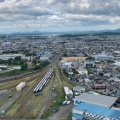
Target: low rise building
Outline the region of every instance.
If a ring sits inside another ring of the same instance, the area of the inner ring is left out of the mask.
[[[73,95],[72,89],[71,91],[68,87],[64,87],[64,91],[67,97],[72,97]]]
[[[74,86],[76,87],[73,87],[73,91],[76,92],[82,93],[85,92],[85,87],[78,86]]]
[[[93,87],[93,89],[105,89],[106,87],[106,85],[104,84],[94,84]]]
[[[88,71],[87,70],[83,68],[80,68],[77,70],[80,75],[88,75]]]
[[[86,61],[86,58],[88,57],[62,57],[62,60],[69,62],[80,61]]]
[[[17,91],[21,91],[26,85],[26,83],[25,82],[21,82],[16,88]]]

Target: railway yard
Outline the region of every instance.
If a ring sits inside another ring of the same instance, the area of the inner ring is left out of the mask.
[[[52,120],[54,118],[55,120],[55,117],[53,111],[61,107],[62,103],[65,99],[65,94],[63,90],[63,87],[66,86],[70,88],[74,87],[76,85],[74,82],[67,80],[65,76],[62,74],[58,61],[54,61],[56,62],[52,63],[38,72],[13,81],[2,82],[0,85],[0,95],[5,97],[2,98],[1,96],[0,101],[0,110],[1,112],[5,112],[4,114],[0,116],[2,120],[3,119],[8,119],[6,118],[13,119],[37,119],[45,119],[47,118]],[[53,69],[54,67],[54,71],[46,85],[38,92],[33,91],[40,82],[42,81],[46,74],[51,68]],[[21,91],[16,91],[16,87],[21,81],[24,82],[26,82],[26,87]],[[70,114],[70,110],[68,114],[67,112],[64,116],[62,112],[61,114],[58,115],[62,117],[61,119],[66,117]]]

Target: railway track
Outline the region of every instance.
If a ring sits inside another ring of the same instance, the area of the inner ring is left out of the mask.
[[[72,86],[78,85],[78,84],[74,82],[67,79],[62,72],[60,67],[58,63],[56,63],[57,68],[59,72],[60,79],[63,81],[67,82],[69,84],[74,85]]]
[[[26,90],[24,94],[17,100],[6,114],[6,118],[8,116],[12,118],[31,118],[40,117],[39,114],[40,111],[46,98],[50,92],[51,88],[53,87],[57,87],[58,89],[59,90],[63,92],[63,88],[66,84],[71,86],[72,87],[76,85],[77,84],[69,80],[65,77],[61,71],[60,67],[57,61],[57,60],[53,62],[38,73],[36,73],[32,76],[33,75],[30,75],[22,79],[14,81],[15,82],[16,82],[15,84],[9,87],[10,88],[12,88],[16,86],[16,84],[22,80],[28,83],[30,83],[30,85]],[[45,74],[51,67],[54,67],[55,71],[54,75],[51,79],[48,84],[39,94],[39,96],[35,97],[34,93],[33,95],[33,90],[38,83],[39,83],[41,79]],[[7,85],[9,85],[8,83]]]
[[[30,81],[34,80],[33,84],[29,87],[23,95],[17,100],[13,106],[11,106],[10,111],[9,110],[6,114],[6,116],[10,116],[8,115],[11,114],[12,111],[12,113],[11,117],[16,117],[17,116],[21,117],[23,115],[19,116],[20,114],[19,115],[20,111],[24,111],[23,116],[23,118],[25,113],[26,115],[25,108],[26,110],[25,106],[28,101],[29,103],[29,99],[30,101],[32,94],[33,96],[33,91],[34,87],[38,84],[41,79],[45,74],[49,68],[50,67],[47,68],[36,76],[33,77],[25,81],[28,82],[32,82]],[[14,109],[15,106],[15,111]],[[17,109],[16,107],[17,105]]]
[[[27,76],[26,76],[23,78],[18,79],[13,81],[11,80],[12,81],[7,81],[3,83],[1,83],[2,87],[1,85],[0,90],[8,89],[15,88],[19,82],[20,84],[21,81],[26,82],[27,82],[27,83],[32,81],[36,79],[36,78],[40,78],[38,77],[42,74],[40,73],[44,71],[44,69],[47,69],[51,66],[49,66],[45,67],[45,68],[41,70],[41,72],[37,73],[36,72],[33,76],[33,73],[31,77],[31,75]]]
[[[25,111],[24,114],[24,118],[36,118],[39,114],[39,112],[44,102],[50,91],[50,89],[51,89],[53,84],[54,78],[51,78],[51,79],[48,84],[44,87],[42,91],[38,93],[40,95],[36,97],[35,96],[32,92],[32,95],[29,95],[28,94],[28,99],[30,99],[30,97],[31,96],[32,96],[31,99],[34,99],[32,100],[33,102],[34,100],[33,105],[33,109],[29,109],[29,110],[29,114],[28,112],[28,109],[25,108],[29,107],[27,108],[29,108],[30,104],[29,105],[30,100],[28,103],[27,105],[20,109],[25,109],[26,109]],[[37,98],[39,102],[37,103],[39,104],[34,103],[35,102],[36,102],[36,100]]]

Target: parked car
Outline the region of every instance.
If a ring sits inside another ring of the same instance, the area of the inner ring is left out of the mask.
[[[57,110],[53,110],[53,113],[55,113],[59,111],[59,109],[55,109]]]

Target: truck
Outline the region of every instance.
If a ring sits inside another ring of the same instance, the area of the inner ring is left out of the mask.
[[[67,101],[67,105],[69,105],[71,102],[72,101]]]
[[[62,106],[65,106],[67,103],[67,101],[64,101],[62,104]]]

